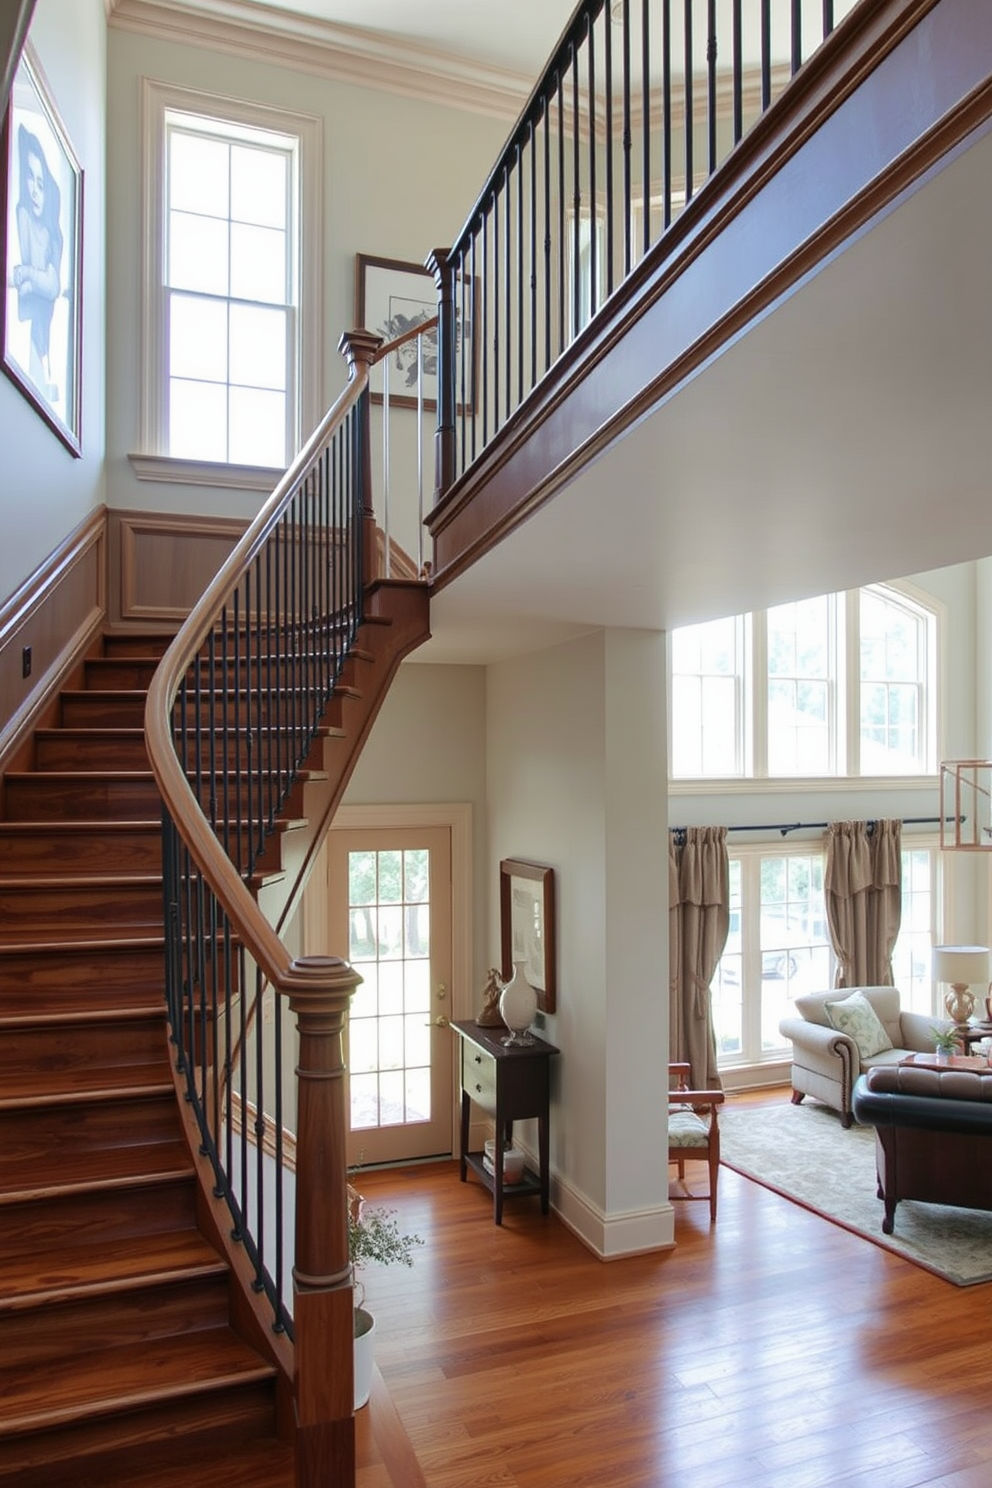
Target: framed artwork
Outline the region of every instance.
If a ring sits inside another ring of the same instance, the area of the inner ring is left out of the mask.
[[[4,269],[4,292],[0,306],[3,369],[75,457],[81,454],[80,399],[82,222],[83,175],[32,48],[27,46],[18,65],[0,141],[0,248]]]
[[[538,1007],[545,1013],[554,1013],[556,1008],[555,886],[553,869],[518,859],[503,859],[500,863],[501,976],[506,979],[513,975],[513,962],[525,961],[526,976],[538,995]]]
[[[378,333],[388,342],[437,316],[437,293],[433,274],[415,263],[358,254],[356,258],[356,289],[355,324],[360,328]],[[417,338],[412,338],[394,352],[389,368],[389,406],[417,408]],[[423,337],[425,411],[435,412],[437,405],[437,330],[435,326]],[[383,400],[383,376],[380,367],[372,369],[371,386],[372,402],[381,404]],[[458,337],[469,331],[461,325],[461,316],[456,306]],[[469,362],[473,369],[472,383],[474,388],[474,360],[473,356]],[[463,410],[471,414],[471,406]]]

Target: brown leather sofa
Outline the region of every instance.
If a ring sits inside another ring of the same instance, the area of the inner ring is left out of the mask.
[[[852,1094],[853,1113],[858,1122],[875,1127],[879,1197],[884,1201],[883,1233],[892,1234],[896,1206],[901,1198],[992,1211],[992,1070],[933,1069],[902,1065],[874,1067],[857,1079]]]

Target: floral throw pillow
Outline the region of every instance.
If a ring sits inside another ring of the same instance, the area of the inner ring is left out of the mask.
[[[862,1061],[894,1047],[871,1003],[858,991],[841,1001],[828,1003],[825,1008],[832,1028],[849,1036],[856,1042]]]

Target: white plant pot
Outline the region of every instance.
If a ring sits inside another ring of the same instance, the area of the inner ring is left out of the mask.
[[[370,1398],[374,1360],[374,1346],[375,1318],[365,1309],[360,1307],[355,1309],[354,1366],[354,1407],[356,1411],[365,1406]]]

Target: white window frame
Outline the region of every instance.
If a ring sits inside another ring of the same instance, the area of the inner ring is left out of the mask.
[[[717,1054],[718,1067],[723,1072],[781,1064],[791,1056],[789,1042],[765,1051],[761,1047],[761,1009],[762,957],[760,947],[760,897],[761,863],[765,857],[826,856],[825,844],[796,840],[790,843],[753,843],[729,848],[730,858],[741,863],[741,1025],[742,1047],[740,1054]],[[946,871],[938,834],[928,832],[904,837],[901,846],[903,852],[928,851],[931,861],[930,926],[931,948],[940,942],[946,914]],[[905,1006],[925,1016],[943,1016],[930,967],[928,1006],[923,1006],[907,995]],[[829,978],[822,990],[830,990],[837,959],[831,948]]]
[[[296,405],[290,420],[291,436],[290,460],[323,413],[323,126],[319,118],[144,78],[141,83],[141,117],[143,155],[142,356],[138,451],[130,460],[140,479],[261,490],[272,489],[271,472],[229,464],[172,458],[165,450],[168,387],[167,362],[167,297],[165,293],[165,205],[167,116],[181,114],[291,137],[298,142],[295,213],[296,343],[293,373]]]
[[[732,777],[671,775],[673,711],[669,707],[669,786],[671,794],[738,791],[742,789],[788,791],[809,788],[811,782],[867,788],[878,783],[931,784],[938,771],[940,731],[939,649],[942,643],[944,606],[937,600],[901,582],[863,586],[865,590],[891,599],[916,613],[925,626],[925,660],[920,731],[921,769],[915,774],[860,775],[861,748],[859,590],[841,591],[829,597],[833,604],[832,632],[833,673],[830,679],[832,723],[830,750],[833,772],[822,776],[768,775],[767,640],[767,611],[754,611],[743,616],[748,639],[738,680],[745,721],[744,736],[737,753],[743,767]],[[672,670],[669,640],[669,677]]]

